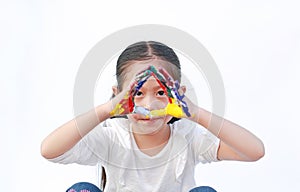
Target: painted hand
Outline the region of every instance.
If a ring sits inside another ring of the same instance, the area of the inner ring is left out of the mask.
[[[161,68],[158,71],[154,66],[150,66],[150,67],[144,70],[137,74],[135,79],[131,85],[129,91],[124,91],[115,98],[115,100],[119,100],[112,111],[110,113],[111,116],[117,116],[129,114],[131,113],[140,114],[150,118],[153,117],[169,115],[179,118],[184,117],[190,117],[191,115],[188,108],[187,104],[184,100],[184,93],[180,94],[179,91],[180,87],[179,83],[172,78],[165,69]],[[136,106],[134,102],[134,98],[137,93],[148,79],[150,76],[154,77],[165,93],[168,97],[169,102],[165,108],[151,111],[145,108],[140,106]]]
[[[114,97],[112,100],[112,104],[113,108],[111,112],[110,111],[110,116],[124,116],[128,114],[135,113],[137,109],[137,108],[134,103],[134,97],[137,93],[139,90],[147,80],[150,77],[148,72],[150,72],[146,69],[137,74],[135,78],[131,81],[130,85],[125,89]]]
[[[165,108],[166,114],[173,116],[177,118],[185,117],[189,117],[191,116],[188,105],[184,100],[185,96],[183,91],[181,90],[179,82],[177,80],[175,81],[168,73],[165,69],[161,68],[160,67],[159,71],[165,81],[164,85],[165,85],[168,91],[168,95],[171,101]]]

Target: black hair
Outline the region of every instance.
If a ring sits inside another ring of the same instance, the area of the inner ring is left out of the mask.
[[[162,43],[154,41],[140,41],[129,46],[121,53],[117,61],[116,70],[116,76],[119,90],[120,89],[121,89],[124,79],[124,71],[126,68],[127,64],[128,64],[133,61],[141,61],[150,60],[155,58],[166,61],[174,65],[175,66],[175,70],[173,70],[174,75],[176,79],[180,82],[181,78],[181,66],[178,58],[176,54],[173,50],[173,49],[169,47]]]

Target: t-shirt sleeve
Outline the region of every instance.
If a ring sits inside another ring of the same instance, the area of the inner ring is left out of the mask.
[[[55,163],[68,164],[75,163],[83,165],[95,165],[103,160],[107,158],[108,150],[109,146],[107,139],[107,127],[103,127],[102,125],[99,125],[96,127],[79,141],[75,146],[68,151],[61,155],[57,157],[52,159],[47,159],[50,161]]]
[[[197,164],[201,162],[202,163],[208,163],[218,161],[217,155],[219,147],[220,141],[218,138],[206,129],[199,125],[196,125],[194,129],[193,130],[193,137],[192,141],[195,160],[196,165]]]

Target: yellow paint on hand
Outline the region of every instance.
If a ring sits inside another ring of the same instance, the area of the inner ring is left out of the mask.
[[[122,114],[124,111],[124,109],[121,104],[117,104],[115,107],[110,113],[111,116]]]
[[[154,110],[150,111],[150,115],[151,117],[155,117],[169,115],[173,116],[177,118],[183,117],[184,116],[184,112],[183,111],[177,104],[173,103],[168,103],[168,104],[165,109]]]
[[[149,117],[157,117],[161,116],[170,115],[174,117],[179,118],[184,117],[184,112],[181,107],[177,104],[176,105],[175,99],[172,99],[172,103],[168,103],[168,104],[165,109],[161,109],[155,110],[150,111],[150,114],[144,116]],[[120,103],[115,106],[115,107],[110,113],[111,116],[118,115],[122,114],[124,112],[124,108],[123,108],[121,103]],[[125,95],[124,99],[126,99],[128,98],[128,94],[126,95]]]
[[[150,116],[153,117],[157,117],[161,116],[170,115],[174,117],[179,118],[184,117],[184,112],[181,107],[177,104],[176,105],[176,101],[173,97],[172,99],[172,103],[168,103],[168,104],[165,109],[154,110],[150,111]]]
[[[158,110],[154,110],[150,111],[150,116],[153,117],[165,116],[166,114],[166,109],[160,109]]]
[[[123,102],[129,98],[129,92],[127,92],[124,97],[120,102],[121,103],[116,104],[115,108],[110,112],[110,116],[113,116],[122,114],[125,110],[122,106],[122,102]]]
[[[166,108],[165,111],[166,109],[166,114],[172,115],[173,116],[177,118],[183,117],[184,116],[184,112],[183,111],[177,104],[173,103],[169,103]]]

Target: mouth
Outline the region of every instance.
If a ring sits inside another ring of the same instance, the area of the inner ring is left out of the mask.
[[[151,118],[140,118],[142,119],[138,119],[136,120],[137,124],[138,124],[143,127],[144,126],[149,127],[149,126],[153,128],[159,126],[157,125],[161,125],[163,123],[161,118],[149,119]]]
[[[141,122],[152,122],[154,120],[148,119],[139,119],[136,121]]]
[[[141,122],[154,122],[158,120],[160,120],[163,118],[161,117],[153,117],[147,116],[136,114],[134,114],[133,117],[136,121]]]

